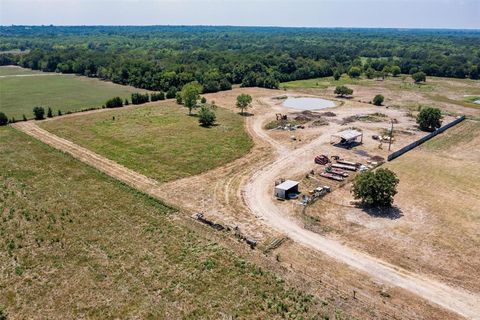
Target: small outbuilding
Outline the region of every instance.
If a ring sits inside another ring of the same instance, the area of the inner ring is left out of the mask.
[[[298,194],[299,192],[298,188],[299,182],[294,181],[290,180],[287,180],[282,183],[275,186],[275,195],[277,198],[284,199],[288,199],[291,194]]]
[[[363,133],[359,131],[355,130],[345,130],[332,135],[331,137],[331,141],[330,141],[332,144],[339,143],[342,145],[346,145],[362,143],[363,141]],[[360,138],[360,141],[357,140]]]

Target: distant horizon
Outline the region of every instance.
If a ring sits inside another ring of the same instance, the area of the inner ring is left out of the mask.
[[[5,26],[17,25],[26,26],[154,26],[232,26],[314,28],[420,29],[476,30],[480,28],[480,1],[474,0],[0,0],[0,25]]]
[[[447,31],[451,30],[458,31],[480,31],[480,28],[460,28],[451,27],[453,28],[439,27],[383,27],[361,26],[356,27],[336,26],[292,26],[270,25],[219,25],[197,24],[158,24],[144,25],[140,24],[136,25],[132,24],[72,24],[73,25],[66,24],[12,24],[6,25],[0,24],[0,27],[207,27],[246,28],[269,28],[292,29],[342,29],[346,30],[353,29],[360,29],[373,30],[377,29],[384,30],[429,30],[440,31],[444,30]]]

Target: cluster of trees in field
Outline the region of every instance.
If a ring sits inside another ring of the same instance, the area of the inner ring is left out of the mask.
[[[196,81],[202,85],[204,93],[230,89],[233,83],[247,87],[254,86],[277,88],[280,82],[328,76],[338,77],[345,72],[354,78],[363,74],[370,79],[390,75],[423,73],[428,76],[439,76],[478,79],[480,66],[480,31],[440,30],[349,29],[218,27],[164,27],[160,26],[140,27],[101,26],[93,27],[60,27],[44,26],[40,27],[2,26],[0,30],[0,51],[15,49],[25,50],[25,54],[0,54],[0,65],[14,64],[37,70],[79,74],[156,91],[164,91],[171,99],[185,84]]]

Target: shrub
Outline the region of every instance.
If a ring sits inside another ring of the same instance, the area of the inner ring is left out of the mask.
[[[366,205],[388,207],[392,206],[394,195],[397,193],[396,188],[399,182],[399,180],[394,172],[388,169],[381,168],[375,171],[370,171],[362,173],[356,177],[353,183],[352,190],[355,199],[361,199],[362,204]]]
[[[47,112],[47,117],[50,118],[54,117],[53,116],[53,113],[51,108],[49,106]]]
[[[199,124],[205,127],[209,127],[213,125],[214,124],[216,120],[216,116],[214,112],[211,108],[209,108],[206,106],[202,106],[198,114],[199,118]]]
[[[334,70],[333,77],[335,81],[338,81],[340,79],[341,75],[341,74],[340,72],[336,70],[335,72]]]
[[[58,110],[57,114],[58,116],[62,116],[62,114],[61,110]]]
[[[143,94],[139,93],[132,93],[131,98],[131,100],[132,104],[136,105],[146,103],[150,101],[148,93]]]
[[[123,107],[123,103],[121,98],[119,97],[114,97],[106,102],[105,106],[107,107],[105,108],[116,108]]]
[[[207,99],[204,97],[201,98],[201,103],[204,104],[207,102]]]
[[[25,121],[27,121],[27,119],[24,113],[22,116],[22,120]]]
[[[8,124],[8,117],[2,112],[0,112],[0,126],[3,126]]]
[[[412,74],[412,79],[416,82],[414,83],[426,82],[426,74],[423,72],[417,72]]]
[[[353,90],[345,86],[337,86],[335,89],[334,93],[342,97],[353,94]]]
[[[384,96],[379,94],[375,96],[373,100],[373,104],[377,106],[381,106],[384,101]]]
[[[165,94],[163,92],[159,92],[157,93],[153,93],[150,95],[150,99],[151,101],[155,101],[164,100],[165,98]]]
[[[348,72],[348,75],[352,78],[356,78],[360,77],[361,73],[361,69],[358,67],[351,67]]]
[[[43,107],[39,106],[33,108],[33,112],[35,120],[42,120],[44,119],[45,111]]]
[[[426,107],[427,108],[422,108],[419,114],[418,115],[416,120],[419,125],[420,129],[424,131],[433,131],[441,127],[442,122],[441,121],[442,116],[441,113],[440,109],[436,108]]]
[[[174,87],[170,87],[166,94],[166,98],[168,99],[172,99],[176,97],[177,89]]]
[[[220,90],[224,91],[225,90],[230,90],[232,89],[232,85],[231,84],[228,80],[224,79],[223,78],[220,82]]]

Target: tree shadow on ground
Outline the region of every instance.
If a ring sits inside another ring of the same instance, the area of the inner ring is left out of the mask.
[[[250,117],[255,115],[253,113],[245,112],[243,113],[241,112],[236,113],[238,114],[245,117]]]
[[[386,218],[392,220],[396,220],[402,217],[403,217],[403,213],[401,209],[396,206],[387,208],[383,207],[376,207],[361,205],[356,206],[369,215],[373,217],[382,218]]]

